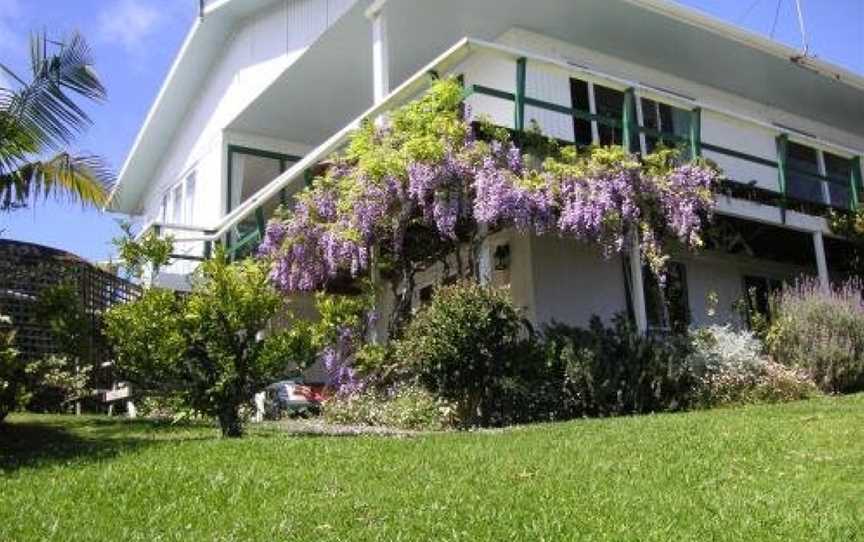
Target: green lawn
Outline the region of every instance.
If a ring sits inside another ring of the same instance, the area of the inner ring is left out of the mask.
[[[527,427],[501,432],[446,434],[401,439],[382,437],[300,437],[260,428],[241,441],[221,441],[210,427],[174,427],[93,417],[13,416],[0,436],[0,541],[52,540],[577,540],[864,540],[864,395],[790,404],[683,414],[583,421]]]

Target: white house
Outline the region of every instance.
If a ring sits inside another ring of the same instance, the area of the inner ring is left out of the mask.
[[[643,329],[737,319],[733,305],[746,296],[755,304],[780,282],[807,273],[827,282],[847,274],[849,243],[833,235],[825,218],[828,208],[848,209],[858,205],[864,150],[864,78],[795,50],[663,0],[212,0],[205,2],[127,158],[110,205],[178,238],[178,251],[191,259],[175,264],[162,279],[182,288],[183,278],[215,241],[227,242],[239,254],[250,251],[260,237],[260,227],[280,201],[288,201],[362,118],[373,118],[421,93],[430,82],[429,72],[463,75],[471,110],[513,129],[535,119],[545,133],[576,143],[621,143],[622,134],[597,119],[621,116],[625,99],[635,101],[638,124],[634,150],[648,150],[658,133],[681,138],[722,167],[728,179],[717,204],[717,224],[709,248],[697,254],[676,254],[667,288],[671,307],[658,307],[655,283],[643,272],[638,253],[606,261],[595,248],[552,237],[527,236],[507,231],[497,234],[486,249],[495,263],[494,281],[510,284],[512,296],[533,321],[585,324],[594,313],[605,318],[628,311]]]

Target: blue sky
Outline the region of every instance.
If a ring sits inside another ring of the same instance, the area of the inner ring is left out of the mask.
[[[118,170],[159,87],[197,12],[198,0],[0,0],[0,61],[24,73],[29,31],[46,28],[53,36],[61,36],[75,29],[80,30],[91,43],[99,70],[109,91],[108,103],[88,108],[95,124],[76,144],[77,149],[102,155]],[[0,229],[3,237],[36,242],[65,249],[95,260],[106,259],[113,251],[109,240],[119,233],[114,217],[76,206],[47,201],[25,210],[0,215]],[[812,54],[860,73],[864,70],[864,0],[802,0]],[[797,47],[801,44],[793,0],[781,0],[776,28],[774,22],[779,0],[680,0],[684,4],[768,36],[774,27],[775,38]]]

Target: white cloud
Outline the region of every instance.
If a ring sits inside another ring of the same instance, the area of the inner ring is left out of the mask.
[[[162,17],[160,11],[150,3],[139,0],[118,0],[111,3],[99,16],[99,39],[107,43],[118,44],[130,52],[136,53],[143,52],[144,41],[156,28]]]

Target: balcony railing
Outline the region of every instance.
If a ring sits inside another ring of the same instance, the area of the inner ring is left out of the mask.
[[[210,257],[214,243],[224,243],[233,258],[252,254],[263,237],[267,218],[262,207],[294,183],[306,181],[321,163],[346,143],[350,135],[364,120],[373,119],[410,100],[427,87],[438,74],[454,74],[460,63],[472,53],[490,53],[514,60],[515,92],[477,84],[466,85],[462,99],[482,95],[513,103],[513,127],[517,133],[525,130],[525,108],[530,107],[621,130],[623,145],[631,150],[638,149],[641,137],[686,147],[694,159],[706,151],[745,163],[776,170],[777,190],[741,180],[726,179],[720,189],[727,194],[779,207],[784,217],[787,209],[819,215],[830,209],[842,210],[857,209],[861,172],[860,152],[796,133],[796,139],[812,142],[823,148],[835,149],[838,155],[855,155],[849,181],[842,186],[837,178],[798,172],[788,167],[785,147],[790,134],[775,125],[694,100],[690,101],[690,127],[687,136],[659,131],[639,125],[636,113],[637,91],[644,90],[652,95],[667,96],[672,103],[682,103],[680,96],[552,59],[530,54],[508,47],[466,37],[402,84],[380,103],[369,109],[224,217],[220,223],[210,228],[200,228],[153,223],[145,227],[142,233],[152,229],[176,229],[197,235],[175,238],[178,243],[202,243],[202,248],[195,254],[178,254],[178,258],[193,260]],[[565,106],[526,95],[526,71],[530,63],[606,82],[625,89],[625,100],[622,115],[618,117]],[[775,133],[777,137],[777,156],[774,161],[702,139],[702,111],[710,111]],[[799,182],[812,182],[823,198],[799,198],[790,192],[789,178]],[[835,201],[836,193],[848,196],[848,201]],[[251,224],[255,226],[239,232],[240,224]]]

